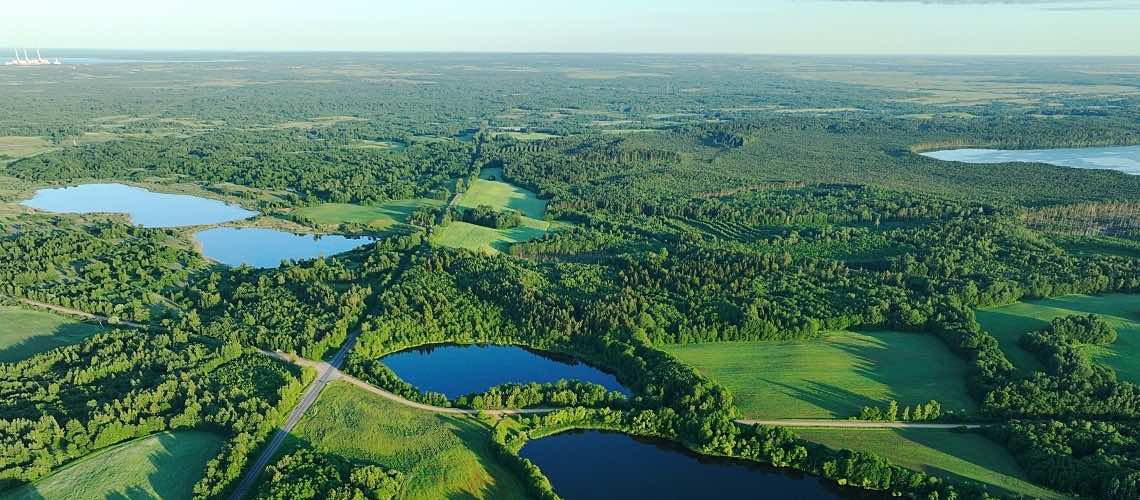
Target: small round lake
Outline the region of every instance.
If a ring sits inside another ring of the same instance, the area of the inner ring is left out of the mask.
[[[380,360],[405,381],[422,391],[442,393],[450,399],[469,394],[482,392],[494,386],[509,383],[551,383],[563,379],[599,384],[609,390],[629,395],[629,390],[620,384],[614,376],[569,357],[512,346],[496,345],[462,345],[440,344],[410,349],[387,355]]]
[[[177,227],[223,223],[253,217],[259,213],[220,201],[194,196],[153,192],[142,188],[114,183],[104,184],[87,184],[69,187],[41,189],[29,200],[22,202],[25,206],[50,212],[65,213],[122,213],[128,215],[133,223],[146,227]]]
[[[534,462],[550,480],[555,492],[567,500],[588,499],[693,499],[716,498],[767,498],[800,499],[843,498],[838,487],[818,477],[780,470],[756,462],[698,455],[672,442],[631,436],[622,433],[602,431],[570,431],[527,442],[518,454]]]
[[[1124,146],[1122,147],[1102,147],[1028,150],[962,149],[954,149],[928,152],[921,155],[941,160],[983,164],[1014,162],[1035,162],[1082,169],[1105,169],[1116,170],[1133,175],[1140,175],[1140,146]]]
[[[271,229],[257,228],[218,227],[194,233],[194,237],[206,257],[226,265],[233,266],[244,264],[260,268],[276,268],[285,259],[297,261],[338,254],[371,243],[373,239],[362,237],[353,238],[336,235],[327,235],[297,234]]]

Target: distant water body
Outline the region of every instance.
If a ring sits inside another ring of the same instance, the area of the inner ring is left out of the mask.
[[[339,254],[370,243],[373,239],[360,237],[356,238],[334,235],[295,234],[278,230],[262,228],[248,228],[220,227],[197,232],[194,237],[201,247],[203,255],[215,261],[231,266],[245,264],[260,268],[276,268],[285,259],[296,261]]]
[[[1104,147],[1026,150],[960,149],[945,150],[922,153],[923,156],[941,160],[983,164],[1015,162],[1035,162],[1075,168],[1116,170],[1132,175],[1140,175],[1140,146],[1124,146],[1120,147]]]
[[[32,199],[22,202],[24,206],[56,213],[120,213],[128,215],[133,223],[146,227],[179,227],[222,223],[245,219],[258,215],[258,212],[247,210],[239,206],[216,200],[188,195],[159,193],[128,185],[111,183],[107,184],[87,184],[76,186],[38,190]]]

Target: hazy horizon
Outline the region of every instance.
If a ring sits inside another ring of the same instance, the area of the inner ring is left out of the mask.
[[[804,0],[728,1],[712,6],[681,0],[632,0],[615,5],[599,0],[586,0],[569,5],[549,5],[507,0],[492,0],[479,4],[450,0],[424,0],[413,4],[382,5],[364,0],[329,0],[317,8],[299,0],[224,2],[220,0],[121,0],[96,4],[74,0],[49,0],[7,6],[0,22],[0,47],[49,47],[106,50],[277,52],[427,52],[508,53],[727,54],[765,55],[1140,56],[1140,30],[1135,29],[1140,0]]]

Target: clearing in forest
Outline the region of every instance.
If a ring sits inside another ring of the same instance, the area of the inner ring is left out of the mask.
[[[383,465],[404,472],[404,478],[400,498],[526,498],[525,491],[513,473],[498,462],[490,445],[490,427],[475,418],[440,415],[408,408],[342,382],[330,383],[293,431],[278,457],[306,446],[323,453],[335,454],[354,462]]]
[[[1065,498],[1060,494],[1032,483],[1006,449],[977,433],[938,429],[845,429],[803,428],[794,430],[802,438],[836,449],[850,449],[874,453],[904,467],[947,478],[968,478],[1007,492],[1035,498]]]
[[[353,204],[335,203],[326,203],[297,209],[298,214],[308,218],[320,225],[334,225],[344,223],[364,224],[378,230],[389,228],[397,224],[404,224],[411,213],[420,208],[442,206],[442,201],[427,199],[411,199],[407,200],[397,200],[374,206]]]
[[[727,342],[665,346],[665,350],[729,389],[741,414],[747,418],[846,418],[857,416],[863,406],[885,406],[889,400],[896,400],[902,406],[910,406],[932,400],[939,400],[944,411],[971,410],[976,406],[966,391],[965,380],[968,369],[966,363],[952,354],[934,334],[890,332],[832,332],[819,339],[788,341]]]
[[[538,198],[536,194],[530,191],[503,181],[502,168],[488,168],[481,171],[480,178],[471,183],[467,190],[459,196],[458,205],[467,208],[474,208],[485,205],[501,210],[506,209],[514,210],[527,217],[535,219],[542,219],[545,214],[547,202]]]
[[[452,222],[445,226],[435,228],[431,240],[434,244],[457,248],[464,248],[489,254],[505,253],[511,244],[539,238],[551,231],[564,227],[566,223],[543,220],[546,210],[547,201],[539,199],[533,192],[502,181],[502,168],[486,168],[481,171],[479,179],[475,181],[458,197],[457,205],[466,208],[474,208],[485,205],[500,210],[516,210],[523,216],[519,226],[505,229],[494,229],[464,222]]]
[[[1024,374],[1041,369],[1041,365],[1031,353],[1021,348],[1018,343],[1020,337],[1028,332],[1045,328],[1053,318],[1075,314],[1082,315],[1093,313],[1101,316],[1117,329],[1118,337],[1116,342],[1107,346],[1086,346],[1087,350],[1095,360],[1115,369],[1119,379],[1140,383],[1140,295],[1121,294],[1095,295],[1069,295],[1055,298],[1023,302],[1000,307],[978,310],[976,314],[977,319],[983,328],[998,339],[1002,349],[1010,360]]]
[[[208,461],[216,455],[222,444],[221,437],[213,433],[197,431],[165,432],[130,441],[90,454],[38,481],[15,490],[0,494],[4,500],[46,499],[100,500],[118,498],[138,498],[191,499],[193,485],[200,480]]]
[[[75,321],[63,316],[48,312],[12,306],[0,306],[0,363],[19,361],[35,354],[47,351],[62,346],[77,343],[88,337],[104,330],[102,326]]]

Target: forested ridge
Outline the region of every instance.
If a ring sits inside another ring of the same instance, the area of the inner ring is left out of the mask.
[[[0,490],[32,482],[98,449],[159,431],[196,428],[218,432],[227,442],[192,492],[199,498],[225,497],[313,376],[255,352],[255,348],[326,360],[353,332],[360,335],[342,370],[413,401],[476,409],[560,407],[556,412],[493,422],[492,442],[499,461],[527,484],[531,497],[556,497],[548,477],[516,453],[526,440],[573,428],[600,428],[672,439],[702,453],[766,462],[857,488],[916,498],[983,498],[1008,494],[974,481],[906,469],[875,455],[814,445],[784,428],[739,425],[732,392],[659,348],[667,344],[820,339],[837,330],[881,328],[937,337],[969,365],[967,385],[978,409],[955,418],[989,424],[986,436],[1006,447],[1033,480],[1064,494],[1131,499],[1139,491],[1135,424],[1140,415],[1140,388],[1089,357],[1083,345],[1112,346],[1118,334],[1096,315],[1061,318],[1019,340],[1042,363],[1040,371],[1020,373],[974,315],[981,308],[1072,293],[1140,292],[1140,251],[1127,216],[1140,201],[1140,176],[1033,164],[973,165],[935,161],[915,153],[941,147],[1047,148],[1140,143],[1136,96],[1041,95],[1030,102],[927,106],[914,93],[751,70],[774,61],[730,58],[704,61],[719,71],[699,70],[681,55],[670,81],[621,76],[628,63],[599,61],[600,80],[556,69],[519,73],[495,57],[481,62],[497,71],[471,72],[402,57],[381,60],[408,70],[398,74],[383,66],[345,68],[317,60],[300,72],[293,55],[277,55],[274,63],[242,70],[251,79],[270,79],[273,85],[173,89],[162,111],[125,121],[115,117],[158,106],[157,94],[100,82],[85,106],[74,81],[61,82],[58,108],[34,114],[24,124],[0,117],[0,133],[43,135],[52,147],[0,165],[3,200],[30,186],[104,180],[196,184],[208,191],[232,184],[250,191],[249,204],[317,231],[316,223],[292,211],[329,202],[382,208],[384,202],[417,198],[453,201],[486,168],[501,168],[502,180],[537,193],[557,227],[494,255],[433,244],[440,222],[457,220],[504,232],[519,228],[520,211],[511,206],[417,208],[403,215],[406,226],[350,252],[262,269],[213,265],[197,254],[184,231],[134,227],[120,217],[47,215],[6,203],[0,211],[0,294],[142,324],[144,329],[118,329],[0,367]],[[453,399],[417,390],[384,365],[380,357],[407,348],[443,342],[512,344],[567,354],[615,374],[631,396],[579,382],[508,384]],[[299,448],[276,458],[252,495],[271,498],[392,498],[408,479],[386,464]],[[914,401],[879,401],[865,410],[869,419],[925,421],[945,416],[934,395]],[[1065,68],[1040,67],[1038,78],[1074,79]],[[435,64],[469,64],[468,55],[441,55]],[[543,60],[521,55],[517,62],[545,68]],[[1054,109],[1073,111],[1060,119],[1039,117]],[[107,140],[78,140],[96,134],[120,134]],[[588,64],[577,56],[565,56],[564,64]],[[328,79],[321,91],[304,80]],[[935,76],[948,69],[909,69]]]

